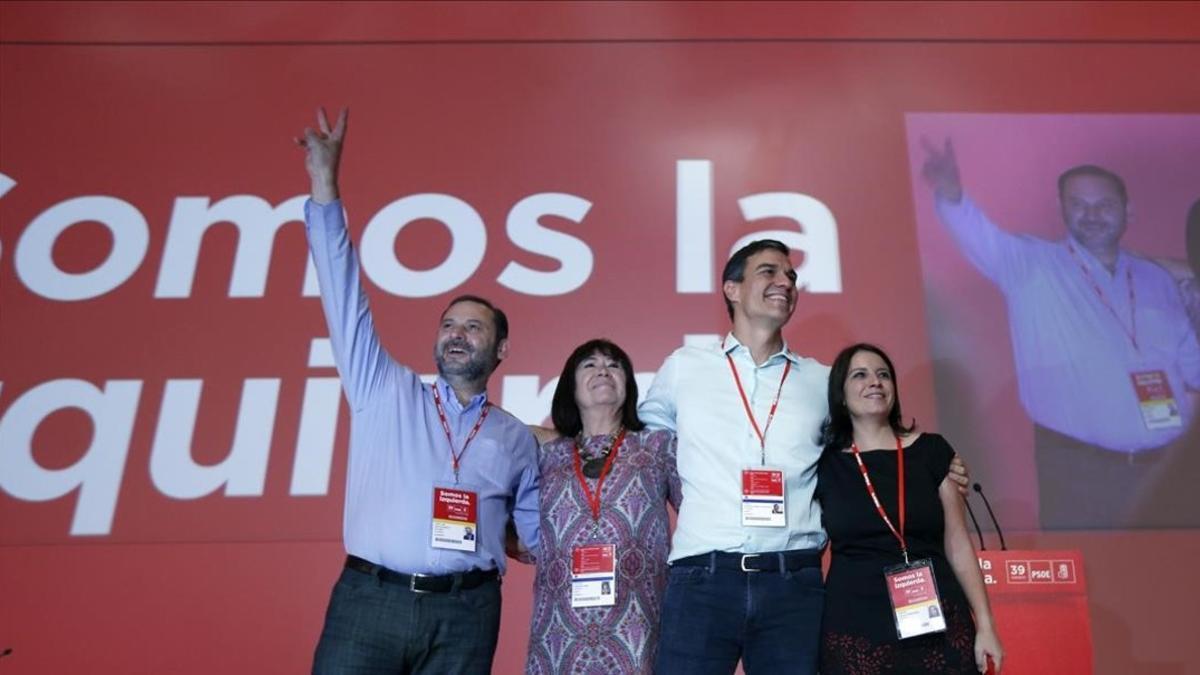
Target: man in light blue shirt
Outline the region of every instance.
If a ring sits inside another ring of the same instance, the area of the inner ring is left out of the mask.
[[[1164,525],[1160,518],[1193,517],[1193,513],[1136,513],[1137,503],[1154,492],[1153,478],[1165,469],[1172,453],[1183,450],[1195,412],[1188,392],[1200,390],[1200,349],[1176,281],[1159,265],[1120,246],[1131,212],[1124,182],[1117,174],[1096,165],[1080,165],[1062,173],[1057,184],[1066,237],[1054,242],[999,229],[964,191],[952,145],[948,139],[940,149],[926,142],[925,180],[934,193],[938,214],[967,259],[1002,291],[1008,310],[1014,364],[1022,404],[1034,424],[1034,445],[1038,470],[1040,522],[1045,529],[1069,529]]]
[[[789,249],[777,240],[759,240],[736,252],[724,268],[723,290],[734,327],[722,342],[708,347],[685,346],[671,355],[660,369],[638,413],[650,425],[678,433],[678,469],[684,493],[672,544],[670,573],[663,609],[656,673],[733,673],[740,658],[747,673],[815,673],[823,602],[820,555],[826,539],[814,494],[816,465],[822,449],[816,445],[817,432],[827,413],[828,366],[792,353],[781,335],[798,298]]]
[[[685,346],[666,358],[638,412],[648,426],[673,430],[678,436],[677,463],[683,494],[672,545],[655,672],[661,675],[734,672],[740,659],[746,673],[816,674],[824,593],[819,559],[826,540],[815,492],[817,464],[822,450],[817,444],[820,427],[827,417],[829,367],[791,352],[781,333],[797,302],[796,276],[787,246],[775,240],[756,240],[734,253],[723,270],[722,289],[733,329],[721,342],[706,346]],[[961,459],[953,459],[950,476],[964,495],[969,478]]]
[[[487,401],[487,379],[508,352],[508,322],[503,313],[481,297],[465,296],[453,299],[440,318],[434,350],[439,376],[432,385],[423,384],[415,372],[390,358],[379,342],[347,231],[337,185],[337,170],[348,117],[345,110],[331,129],[323,111],[318,114],[319,132],[307,128],[302,140],[313,191],[305,207],[307,231],[335,360],[352,414],[344,522],[346,565],[333,591],[314,661],[313,673],[403,672],[408,673],[490,673],[498,632],[500,612],[499,576],[505,570],[505,525],[511,516],[524,545],[535,549],[538,539],[538,479],[535,440],[523,423]]]

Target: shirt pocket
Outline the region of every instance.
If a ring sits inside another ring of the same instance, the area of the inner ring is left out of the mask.
[[[462,457],[462,467],[465,479],[478,486],[490,495],[500,494],[506,496],[511,494],[517,478],[513,459],[514,455],[512,448],[495,439],[477,437]]]

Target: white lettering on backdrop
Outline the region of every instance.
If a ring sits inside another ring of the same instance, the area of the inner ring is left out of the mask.
[[[0,487],[16,499],[36,502],[60,499],[78,490],[70,535],[104,535],[111,532],[135,421],[143,399],[143,380],[109,380],[99,384],[77,379],[55,379],[35,385],[15,397],[0,417]],[[117,290],[146,260],[150,228],[139,208],[115,196],[91,195],[70,198],[46,208],[23,229],[12,254],[18,278],[29,291],[50,301],[86,301]],[[472,205],[449,194],[414,194],[384,205],[365,225],[361,248],[363,274],[384,292],[401,297],[422,298],[452,291],[475,274],[487,251],[487,227]],[[262,496],[276,424],[281,379],[246,378],[227,457],[213,466],[194,462],[192,440],[204,388],[201,379],[167,379],[163,389],[148,469],[157,492],[175,499],[197,499],[220,491],[227,496]],[[228,292],[230,298],[263,298],[277,232],[286,224],[301,220],[304,196],[292,197],[275,206],[254,195],[232,195],[216,202],[201,196],[176,197],[167,230],[154,298],[190,298],[205,231],[219,223],[230,223],[239,231]],[[559,261],[558,270],[538,271],[511,260],[495,280],[518,293],[541,297],[567,294],[585,285],[594,268],[593,252],[583,239],[548,226],[542,219],[550,216],[581,226],[593,203],[577,195],[541,192],[518,200],[507,216],[505,235],[520,249]],[[739,239],[734,249],[755,238],[774,237],[803,253],[796,285],[811,293],[841,293],[842,284],[836,219],[823,202],[802,193],[773,192],[746,196],[737,200],[744,220],[787,219],[799,227],[752,232]],[[713,167],[709,160],[677,161],[676,218],[676,293],[713,293],[719,268],[713,258]],[[289,492],[293,496],[327,495],[342,392],[336,377],[305,378]],[[93,431],[87,447],[72,465],[53,469],[42,467],[34,458],[33,437],[44,420],[65,409],[79,409],[89,417]],[[111,252],[91,270],[75,273],[58,268],[51,253],[58,238],[76,224],[98,221],[114,240]],[[452,242],[448,256],[427,269],[411,270],[394,258],[394,241],[406,225],[418,219],[432,219],[447,228]],[[505,375],[500,384],[501,404],[527,423],[540,423],[547,418],[556,377],[542,383],[537,375]],[[313,339],[308,367],[329,368],[327,339]],[[300,292],[307,298],[319,293],[310,261]],[[637,373],[640,391],[646,392],[654,373]],[[0,198],[17,184],[0,173]]]

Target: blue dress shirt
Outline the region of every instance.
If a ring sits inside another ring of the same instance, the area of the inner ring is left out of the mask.
[[[523,543],[533,551],[538,543],[538,478],[536,441],[525,425],[499,407],[494,406],[461,459],[459,483],[456,487],[450,448],[433,399],[433,387],[438,386],[456,450],[460,450],[487,403],[486,391],[462,405],[448,384],[440,378],[432,385],[422,383],[415,372],[391,358],[379,341],[360,278],[357,259],[347,231],[341,201],[320,205],[309,200],[305,206],[306,226],[334,356],[351,413],[351,424],[344,518],[344,544],[348,553],[388,568],[409,574],[448,574],[476,569],[505,569],[505,527],[511,513]],[[467,552],[431,548],[433,489],[439,486],[475,491],[478,497],[477,551]]]
[[[1169,444],[1190,427],[1193,410],[1185,390],[1200,390],[1200,350],[1177,285],[1165,268],[1122,249],[1112,273],[1078,244],[1073,255],[1066,240],[1052,242],[1029,236],[1008,233],[996,226],[966,194],[958,205],[938,200],[937,213],[969,261],[1002,291],[1007,305],[1014,362],[1021,401],[1032,421],[1087,443],[1118,451],[1132,453]],[[1183,425],[1162,429],[1147,428],[1130,374],[1141,371],[1163,371],[1179,407]],[[1137,336],[1136,348],[1130,334]]]

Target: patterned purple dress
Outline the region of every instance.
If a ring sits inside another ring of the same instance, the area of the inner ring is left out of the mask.
[[[676,466],[676,439],[669,431],[628,432],[602,488],[600,518],[597,523],[574,471],[575,439],[561,438],[543,445],[539,454],[541,477],[540,500],[540,537],[526,674],[575,673],[651,673],[655,657],[662,595],[666,586],[669,533],[667,502],[678,509],[681,492]],[[571,608],[570,596],[572,551],[577,544],[614,543],[617,549],[617,604],[609,607]],[[607,435],[584,439],[584,456],[602,452]],[[585,478],[594,494],[597,480]]]

